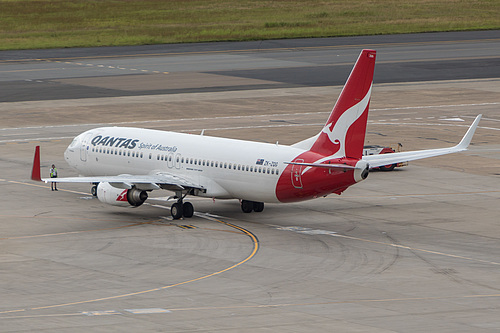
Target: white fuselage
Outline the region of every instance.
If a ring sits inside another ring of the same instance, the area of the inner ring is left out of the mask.
[[[217,198],[234,198],[257,201],[278,202],[276,195],[276,185],[281,174],[286,167],[285,161],[290,161],[305,151],[298,148],[287,146],[206,136],[137,128],[106,127],[89,130],[77,136],[65,152],[66,161],[83,176],[104,176],[124,174],[146,175],[158,172],[166,172],[201,185],[206,190],[200,191],[196,195]]]

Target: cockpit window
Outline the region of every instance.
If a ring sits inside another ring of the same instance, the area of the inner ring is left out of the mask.
[[[69,146],[69,148],[73,148],[78,145],[77,144],[79,141],[79,136],[75,137]]]

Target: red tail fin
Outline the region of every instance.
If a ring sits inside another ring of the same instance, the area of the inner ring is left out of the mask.
[[[375,50],[363,50],[359,56],[343,89],[333,109],[325,126],[317,139],[312,146],[310,150],[326,156],[347,157],[360,159],[362,156],[371,91],[376,54]]]
[[[40,146],[36,146],[35,151],[33,163],[33,167],[31,177],[32,180],[37,181],[43,181],[41,180],[40,161]]]

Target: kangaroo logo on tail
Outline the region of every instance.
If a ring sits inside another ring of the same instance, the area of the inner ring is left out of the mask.
[[[346,157],[360,159],[362,156],[371,91],[374,69],[376,55],[376,51],[372,50],[363,50],[360,55],[322,131],[310,149],[313,152],[319,153],[325,156]]]

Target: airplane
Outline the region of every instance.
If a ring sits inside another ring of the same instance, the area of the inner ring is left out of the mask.
[[[194,213],[194,207],[190,202],[184,200],[188,195],[218,199],[239,199],[242,211],[246,213],[263,211],[265,203],[289,203],[323,197],[333,193],[339,195],[349,187],[367,178],[371,168],[463,151],[468,148],[482,115],[478,115],[460,142],[452,147],[378,155],[362,156],[371,94],[376,55],[376,50],[365,50],[361,52],[325,125],[317,135],[289,146],[216,137],[130,127],[104,127],[88,130],[75,137],[64,153],[65,161],[82,176],[76,177],[41,179],[39,146],[36,150],[32,173],[32,180],[62,183],[93,183],[91,191],[100,201],[111,205],[138,207],[146,201],[150,191],[162,189],[174,192],[171,214],[173,219],[190,218]]]

